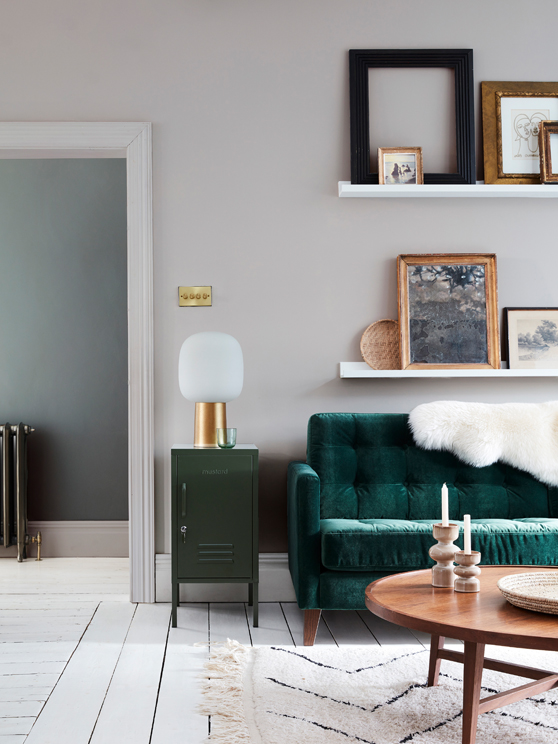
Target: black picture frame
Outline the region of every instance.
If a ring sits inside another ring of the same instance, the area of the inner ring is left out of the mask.
[[[452,68],[455,74],[455,102],[457,173],[424,173],[424,184],[476,184],[474,114],[473,49],[408,50],[374,49],[374,50],[349,50],[350,82],[350,130],[351,152],[351,184],[378,184],[378,173],[371,173],[370,166],[369,106],[369,89],[368,76],[370,68]]]

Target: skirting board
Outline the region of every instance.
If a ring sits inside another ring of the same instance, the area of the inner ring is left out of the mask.
[[[80,520],[78,521],[28,521],[28,531],[30,536],[35,536],[40,530],[42,539],[41,551],[43,557],[129,557],[129,536],[128,521]],[[0,547],[0,558],[17,557],[17,548],[13,546],[5,549]],[[27,555],[35,557],[36,553],[36,545],[29,545]]]
[[[288,566],[288,555],[284,553],[261,553],[259,559],[259,570],[260,574],[259,589],[259,600],[264,601],[296,601],[294,590]],[[191,602],[245,602],[248,598],[248,589],[246,584],[181,584],[180,589],[180,600]],[[156,602],[171,602],[171,554],[157,554],[155,563],[156,569],[155,585],[156,593]]]

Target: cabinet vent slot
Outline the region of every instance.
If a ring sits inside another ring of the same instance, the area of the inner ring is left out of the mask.
[[[198,563],[218,563],[222,564],[225,563],[229,564],[234,563],[234,544],[198,544]]]
[[[219,555],[224,556],[229,555],[233,555],[234,551],[230,550],[215,551],[199,550],[198,551],[198,555]]]

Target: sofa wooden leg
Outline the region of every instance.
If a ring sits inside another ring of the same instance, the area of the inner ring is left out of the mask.
[[[322,610],[319,609],[304,610],[304,646],[313,646],[315,641],[319,622]]]

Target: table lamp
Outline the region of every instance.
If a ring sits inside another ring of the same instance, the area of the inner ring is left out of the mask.
[[[201,332],[188,337],[182,345],[179,358],[179,384],[182,395],[189,400],[195,402],[194,446],[204,448],[217,448],[217,428],[227,428],[226,417],[226,403],[235,399],[240,395],[243,385],[243,355],[239,342],[230,335],[218,332]]]

